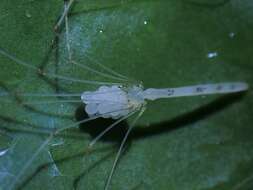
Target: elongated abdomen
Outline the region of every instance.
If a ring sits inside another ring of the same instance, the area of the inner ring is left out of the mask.
[[[234,93],[244,91],[248,89],[248,87],[247,83],[241,82],[228,82],[224,83],[206,84],[204,84],[174,88],[154,89],[155,88],[146,89],[143,93],[143,95],[144,99],[153,100],[155,100],[161,98],[181,97],[186,96],[193,96],[202,95],[217,94]]]

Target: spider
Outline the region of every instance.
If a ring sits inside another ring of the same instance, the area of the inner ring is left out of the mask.
[[[64,130],[78,126],[80,124],[100,117],[117,119],[114,123],[109,126],[89,143],[90,148],[105,134],[111,129],[124,120],[137,113],[137,115],[130,125],[121,143],[105,186],[105,190],[108,190],[118,161],[128,137],[135,124],[145,111],[148,101],[163,98],[168,98],[190,96],[194,96],[229,93],[235,93],[245,91],[248,89],[248,85],[243,82],[230,82],[211,84],[202,84],[173,88],[156,89],[154,88],[144,89],[144,88],[141,82],[137,82],[98,63],[95,63],[104,69],[108,73],[104,73],[82,64],[80,64],[73,60],[70,47],[67,38],[67,46],[70,62],[77,67],[86,69],[101,76],[117,80],[120,82],[110,83],[101,81],[85,80],[67,77],[63,75],[48,73],[30,64],[19,59],[2,49],[0,49],[0,53],[1,55],[10,59],[15,63],[26,68],[36,72],[39,74],[49,78],[64,80],[73,82],[89,84],[94,84],[99,86],[95,91],[85,91],[80,94],[19,94],[20,96],[53,97],[62,97],[66,96],[73,97],[79,97],[78,101],[85,104],[85,110],[89,117],[72,125],[66,126],[60,129],[53,131],[43,144],[38,149],[18,174],[10,189],[15,186],[19,179],[24,173],[39,153],[52,139],[56,135]],[[65,3],[64,10],[59,20],[55,26],[55,30],[59,30],[58,29],[64,21],[67,33],[66,37],[68,38],[68,19],[67,15],[75,0],[71,0],[67,3]],[[35,102],[25,102],[24,104],[37,103]],[[47,104],[51,102],[43,102]],[[68,100],[66,101],[70,102],[72,101]]]
[[[123,85],[116,83],[111,83],[111,84],[98,81],[93,81],[77,79],[55,74],[46,73],[27,63],[19,59],[2,49],[0,49],[0,54],[10,59],[15,63],[24,66],[25,68],[33,70],[44,76],[51,78],[56,78],[68,81],[100,85],[98,89],[94,91],[85,91],[81,94],[19,94],[20,96],[53,97],[51,96],[61,97],[68,96],[72,97],[79,96],[80,100],[79,101],[85,104],[85,111],[90,117],[71,125],[61,128],[54,131],[32,157],[18,174],[17,179],[22,175],[46,144],[57,134],[67,129],[72,128],[78,125],[101,117],[108,118],[117,119],[114,123],[109,126],[89,143],[89,149],[106,133],[122,121],[127,119],[134,114],[138,113],[137,115],[130,125],[121,143],[113,164],[110,174],[106,183],[105,190],[108,190],[114,171],[127,139],[135,124],[145,111],[148,100],[154,100],[162,98],[167,98],[191,96],[195,96],[217,94],[237,93],[239,92],[246,91],[248,87],[247,83],[241,82],[231,82],[211,84],[202,84],[173,88],[168,88],[158,89],[154,88],[144,89],[141,83],[133,84],[135,83],[127,83]],[[35,103],[54,103],[55,101],[51,102],[34,102]],[[74,62],[75,65],[82,67],[79,63]],[[33,102],[26,102],[23,104],[32,104]],[[116,76],[110,75],[112,77],[119,77],[120,73]],[[127,78],[117,78],[124,81]],[[67,100],[67,102],[72,102],[71,100]],[[99,71],[93,70],[95,72]]]

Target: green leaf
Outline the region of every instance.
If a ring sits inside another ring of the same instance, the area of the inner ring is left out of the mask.
[[[58,32],[53,30],[64,9],[64,2],[60,0],[55,1],[43,0],[1,0],[0,5],[0,99],[0,189],[103,189],[121,141],[132,119],[122,123],[95,144],[92,149],[88,149],[89,142],[112,122],[112,120],[100,119],[76,126],[50,137],[54,130],[66,127],[84,118],[84,107],[79,103],[64,103],[25,105],[24,102],[65,100],[54,97],[47,99],[36,97],[23,97],[22,93],[54,94],[59,93],[78,93],[96,89],[99,85],[70,82],[41,75],[41,71],[51,74],[63,75],[74,78],[93,81],[118,82],[69,63],[65,24],[63,23]],[[145,88],[160,88],[229,81],[244,81],[252,86],[253,80],[252,69],[253,57],[252,53],[253,35],[253,7],[251,1],[227,0],[204,1],[194,0],[169,1],[141,0],[88,0],[75,2],[69,13],[69,43],[72,57],[76,62],[106,73],[97,63],[138,81],[142,81]],[[148,102],[147,109],[133,130],[114,173],[109,189],[123,189],[186,190],[190,189],[203,190],[241,190],[250,189],[253,185],[253,140],[252,115],[253,111],[252,88],[247,93],[234,95],[178,98]],[[3,52],[24,62],[29,68],[5,57]]]

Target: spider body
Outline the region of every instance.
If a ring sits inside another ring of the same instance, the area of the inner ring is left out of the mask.
[[[115,85],[111,86],[100,86],[97,90],[93,91],[87,91],[82,93],[81,98],[82,102],[86,104],[85,109],[86,113],[91,117],[96,115],[100,115],[104,118],[110,118],[117,119],[121,117],[125,116],[134,111],[139,109],[145,105],[146,103],[143,96],[143,89],[142,85],[134,85],[124,86]]]

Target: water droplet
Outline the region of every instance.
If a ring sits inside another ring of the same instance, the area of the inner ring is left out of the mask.
[[[26,10],[25,15],[27,18],[31,18],[33,16],[27,11]]]
[[[230,38],[234,38],[235,37],[235,33],[234,32],[230,32],[229,35]]]
[[[211,59],[217,57],[218,55],[218,53],[216,52],[211,52],[207,54],[207,58]]]
[[[144,25],[147,25],[148,23],[149,22],[145,20],[144,23]]]
[[[101,30],[99,30],[99,33],[103,33],[104,32],[101,28]]]

